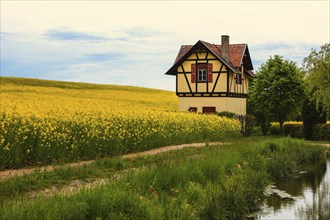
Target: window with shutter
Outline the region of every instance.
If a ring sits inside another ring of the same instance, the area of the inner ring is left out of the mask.
[[[201,64],[192,64],[191,67],[191,82],[194,83],[197,81],[200,82],[212,82],[213,78],[212,72],[213,70],[212,64],[210,63],[208,64],[205,63]]]

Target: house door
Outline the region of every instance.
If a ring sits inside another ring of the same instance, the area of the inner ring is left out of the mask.
[[[208,114],[212,113],[216,113],[216,107],[203,107],[202,110],[202,112]]]

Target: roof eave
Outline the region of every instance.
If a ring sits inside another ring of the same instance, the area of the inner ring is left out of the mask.
[[[251,57],[249,51],[247,43],[246,46],[244,53],[247,52],[247,53],[249,57],[251,66],[251,70],[255,70],[254,69]],[[242,58],[244,58],[243,56]]]
[[[256,78],[256,75],[250,70],[244,70],[244,72],[253,78]]]
[[[173,66],[163,75],[176,75],[176,73],[172,70]]]
[[[246,50],[247,46],[247,43],[246,45],[245,43],[244,48],[241,59],[239,65],[240,67],[243,63],[243,61]]]
[[[178,64],[183,62],[182,61],[186,59],[190,51],[195,50],[196,46],[197,47],[196,45],[200,42],[202,41],[199,40],[196,44],[195,42],[195,46],[194,44],[191,49],[186,52],[177,62],[173,64],[173,66],[164,74],[167,75],[176,75],[175,71],[174,70],[180,65]]]

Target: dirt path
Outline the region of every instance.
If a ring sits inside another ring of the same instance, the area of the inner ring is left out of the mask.
[[[103,179],[97,179],[84,181],[77,179],[79,180],[74,180],[69,183],[69,184],[63,186],[57,187],[59,186],[52,186],[48,188],[42,190],[38,190],[29,192],[26,194],[27,198],[31,199],[35,199],[41,196],[46,197],[51,197],[51,196],[60,194],[63,195],[72,195],[82,189],[90,189],[95,187],[104,185],[110,182],[110,179],[106,179],[102,178]]]
[[[10,169],[2,171],[0,171],[0,181],[6,179],[11,178],[15,176],[20,176],[32,173],[34,171],[40,170],[41,171],[51,171],[55,169],[57,167],[73,167],[86,165],[90,164],[95,161],[94,160],[90,160],[88,161],[84,161],[73,163],[66,164],[62,165],[51,165],[39,167],[32,168],[14,169]]]
[[[122,158],[132,158],[136,157],[143,156],[153,155],[168,151],[175,150],[179,150],[188,147],[196,147],[194,148],[204,147],[207,145],[225,145],[232,144],[229,142],[212,142],[208,143],[198,143],[186,144],[169,146],[158,148],[142,152],[135,153],[123,155]]]
[[[62,168],[79,166],[88,165],[96,161],[94,160],[90,160],[88,161],[84,161],[55,166],[54,165],[50,165],[37,168],[32,168],[14,169],[10,169],[2,171],[0,171],[0,181],[11,178],[16,176],[20,176],[29,174],[37,170],[46,171],[48,172],[60,167]],[[211,142],[207,144],[205,143],[197,143],[187,144],[168,146],[163,147],[146,151],[124,155],[123,154],[122,158],[132,158],[142,156],[153,155],[167,151],[178,150],[188,147],[203,147],[207,145],[223,145],[232,144],[228,142]]]
[[[323,146],[330,147],[330,144],[324,144],[318,143],[314,143],[311,145],[316,145]]]

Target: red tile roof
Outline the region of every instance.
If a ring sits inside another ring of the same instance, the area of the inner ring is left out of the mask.
[[[236,68],[240,66],[243,60],[243,56],[245,51],[246,45],[247,44],[230,44],[229,47],[229,62],[233,67],[237,67]],[[222,46],[220,45],[212,44],[202,41],[211,51],[220,57],[222,57],[221,48]],[[174,63],[176,63],[194,46],[192,45],[182,45],[178,54],[176,58]]]
[[[192,49],[193,48],[197,49],[201,47],[207,48],[214,56],[222,62],[230,69],[235,73],[239,73],[240,71],[238,68],[244,63],[246,73],[255,78],[255,76],[252,71],[253,67],[251,59],[249,53],[247,44],[229,44],[229,63],[222,57],[222,51],[221,53],[222,45],[211,44],[207,42],[203,41],[199,41],[194,45],[182,45],[175,60],[174,64],[165,74],[171,75],[175,75],[175,69],[183,61],[184,57],[188,57]]]

